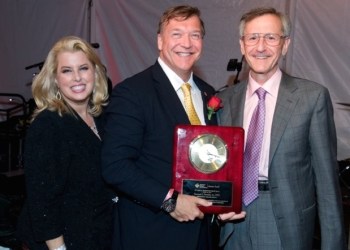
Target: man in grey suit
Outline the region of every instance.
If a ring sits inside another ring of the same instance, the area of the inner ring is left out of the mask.
[[[224,224],[221,231],[221,245],[230,250],[278,250],[312,250],[315,222],[318,215],[320,225],[322,249],[337,250],[346,249],[341,199],[338,177],[338,169],[336,157],[336,136],[331,99],[328,90],[319,84],[306,80],[289,76],[280,70],[278,63],[279,59],[286,54],[290,43],[290,23],[286,16],[272,8],[257,8],[243,15],[240,22],[240,43],[241,51],[250,67],[249,79],[245,82],[231,87],[220,93],[224,106],[220,114],[220,124],[227,126],[242,126],[247,133],[254,109],[260,101],[256,91],[261,88],[266,93],[264,102],[265,106],[263,136],[259,152],[256,170],[257,178],[253,185],[258,195],[250,202],[242,205],[247,214],[243,220],[230,221],[230,213],[220,217]],[[249,167],[245,163],[244,168]]]

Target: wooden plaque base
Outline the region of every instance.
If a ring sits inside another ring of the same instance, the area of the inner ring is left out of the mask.
[[[242,194],[242,170],[243,160],[244,132],[243,128],[237,127],[211,126],[189,125],[180,125],[175,128],[174,139],[173,168],[173,176],[172,187],[181,193],[192,195],[212,201],[213,205],[209,207],[200,207],[201,211],[214,214],[225,213],[233,211],[237,213],[241,212]]]

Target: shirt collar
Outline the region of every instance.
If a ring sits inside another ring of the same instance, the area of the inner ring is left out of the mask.
[[[277,97],[280,84],[282,76],[282,72],[278,67],[276,71],[273,75],[272,75],[270,79],[269,79],[264,83],[262,85],[257,82],[252,78],[250,72],[249,74],[248,87],[247,91],[248,97],[251,97],[255,92],[258,88],[263,87],[267,92],[268,93],[273,97]]]
[[[166,63],[159,57],[158,58],[158,62],[174,88],[177,92],[179,90],[184,82]],[[190,78],[188,81],[192,88],[196,88],[196,85],[194,84],[193,77],[193,72],[191,72]]]

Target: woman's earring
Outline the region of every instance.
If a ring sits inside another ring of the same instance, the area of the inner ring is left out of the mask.
[[[56,99],[61,100],[62,97],[60,92],[61,91],[57,90],[56,95]]]

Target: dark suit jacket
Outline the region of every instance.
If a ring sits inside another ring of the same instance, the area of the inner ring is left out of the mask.
[[[149,68],[117,85],[112,92],[111,101],[106,113],[106,120],[104,143],[102,152],[103,172],[104,179],[120,192],[120,200],[118,206],[120,235],[116,236],[120,248],[125,250],[140,249],[170,249],[195,250],[197,245],[201,220],[185,223],[179,223],[160,209],[163,201],[171,185],[173,148],[173,135],[175,126],[179,124],[189,124],[189,120],[181,103],[169,80],[157,62]],[[204,114],[207,114],[206,102],[214,93],[214,89],[194,75],[194,81],[201,91],[204,105]],[[210,121],[206,120],[207,124],[217,124],[215,115]]]
[[[336,135],[331,100],[327,89],[315,83],[283,74],[273,119],[269,160],[269,179],[272,205],[280,236],[283,249],[288,250],[311,250],[314,233],[315,218],[318,211],[322,236],[322,249],[345,249],[344,231],[341,198],[338,179],[338,173],[336,155]],[[247,82],[241,84],[234,86],[219,94],[223,101],[224,108],[220,114],[220,125],[243,126],[243,119]],[[233,223],[228,223],[222,231],[222,242],[234,231]]]

